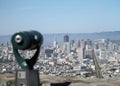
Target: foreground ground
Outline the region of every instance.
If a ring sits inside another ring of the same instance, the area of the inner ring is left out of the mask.
[[[72,77],[66,77],[56,76],[44,75],[40,75],[40,81],[44,84],[41,86],[50,86],[50,83],[61,83],[66,82],[70,82],[72,83],[68,86],[120,86],[120,80],[108,80],[104,79],[90,78],[84,79],[86,78]],[[0,83],[4,80],[9,81],[10,80],[14,80],[15,79],[15,75],[13,74],[0,74]],[[15,86],[13,85],[12,85],[10,86]]]

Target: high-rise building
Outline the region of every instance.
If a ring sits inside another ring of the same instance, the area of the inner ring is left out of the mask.
[[[70,36],[66,35],[64,37],[64,43],[63,48],[66,53],[70,53],[70,46],[69,37]]]
[[[81,64],[83,63],[84,53],[84,48],[79,48],[81,47],[77,48],[77,54],[80,65]]]
[[[55,48],[59,47],[58,46],[57,42],[55,37],[54,36],[53,47]]]
[[[85,41],[86,43],[85,47],[86,45],[86,49],[88,49],[92,48],[92,41],[89,39]]]
[[[93,51],[92,46],[92,41],[89,39],[85,41],[85,47],[84,58],[92,58],[93,57],[92,54],[92,49]]]
[[[80,46],[80,42],[81,43],[79,39],[77,43],[77,48],[81,47]]]
[[[72,47],[74,47],[75,41],[73,40],[71,40],[70,45]]]
[[[86,44],[87,43],[83,40],[81,40],[81,46],[80,44],[81,48],[85,48]]]
[[[70,36],[66,35],[64,37],[64,42],[69,42],[69,37]]]
[[[92,59],[93,58],[93,54],[92,53],[93,49],[92,48],[90,49],[85,49],[85,54],[84,58],[87,58]]]
[[[51,49],[45,49],[45,57],[52,57],[53,53],[53,50]]]

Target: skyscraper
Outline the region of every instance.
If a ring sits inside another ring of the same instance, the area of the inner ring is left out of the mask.
[[[82,64],[83,63],[84,53],[84,48],[80,47],[78,49],[77,47],[77,52],[79,63]]]
[[[70,46],[69,37],[70,36],[66,35],[64,37],[64,43],[63,47],[65,52],[68,53],[70,53]]]
[[[53,47],[56,48],[57,48],[58,45],[55,37],[54,38],[53,43]]]
[[[69,42],[69,37],[70,36],[66,35],[64,37],[64,42]]]

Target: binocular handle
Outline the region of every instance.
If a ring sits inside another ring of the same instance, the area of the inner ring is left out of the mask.
[[[18,51],[18,50],[13,47],[13,50],[16,60],[21,67],[22,69],[26,69],[33,70],[33,67],[35,64],[39,55],[40,50],[39,46],[37,49],[34,55],[31,59],[25,59],[22,57],[21,56]]]

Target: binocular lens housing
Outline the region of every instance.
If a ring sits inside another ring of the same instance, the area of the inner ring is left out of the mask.
[[[22,50],[26,50],[26,49],[30,50],[35,49],[39,46],[37,45],[41,46],[43,42],[43,38],[42,34],[36,31],[22,31],[24,32],[19,32],[14,34],[11,39],[11,42],[14,48]]]

